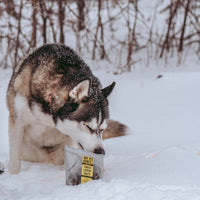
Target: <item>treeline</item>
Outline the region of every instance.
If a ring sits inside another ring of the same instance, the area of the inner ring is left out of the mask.
[[[105,60],[122,71],[130,71],[136,62],[138,62],[145,57],[147,66],[151,59],[162,59],[177,56],[181,63],[188,51],[192,51],[200,61],[200,0],[161,0],[154,2],[150,2],[143,0],[50,0],[4,0],[0,2],[0,67],[14,67],[24,55],[43,44],[57,42],[65,44],[74,48],[83,56],[95,60]],[[147,2],[152,7],[146,6]]]

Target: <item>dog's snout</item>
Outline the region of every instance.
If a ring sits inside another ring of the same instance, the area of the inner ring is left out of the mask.
[[[105,155],[105,150],[101,147],[99,147],[95,149],[94,152],[94,153],[99,154]]]

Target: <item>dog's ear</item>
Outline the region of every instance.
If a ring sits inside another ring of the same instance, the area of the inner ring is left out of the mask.
[[[69,95],[73,100],[74,98],[75,102],[80,102],[83,98],[88,96],[89,92],[90,85],[90,81],[91,80],[87,79],[82,81],[70,91]]]
[[[105,98],[107,98],[111,93],[116,84],[114,81],[112,84],[103,89],[102,88],[102,93]]]

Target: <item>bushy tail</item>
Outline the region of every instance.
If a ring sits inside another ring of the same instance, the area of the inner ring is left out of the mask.
[[[104,131],[102,137],[103,139],[107,139],[109,138],[122,136],[127,135],[128,131],[128,129],[126,125],[122,124],[119,122],[111,120],[109,120],[108,125],[108,126]]]

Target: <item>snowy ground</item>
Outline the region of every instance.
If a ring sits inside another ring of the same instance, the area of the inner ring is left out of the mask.
[[[103,180],[93,181],[77,186],[66,186],[64,170],[60,167],[46,164],[36,164],[23,162],[21,172],[17,175],[9,175],[7,170],[8,160],[7,111],[5,103],[5,94],[10,72],[0,70],[0,77],[0,160],[6,167],[6,172],[0,176],[0,200],[10,200],[45,199],[52,200],[74,199],[129,200],[184,200],[188,199],[195,200],[200,200],[200,92],[200,71],[195,72],[177,71],[162,72],[163,77],[159,79],[155,79],[160,73],[154,71],[148,72],[136,72],[115,76],[96,71],[104,86],[114,80],[118,83],[110,99],[111,118],[118,120],[128,125],[132,131],[130,135],[124,137],[106,140],[104,144],[106,152],[105,163],[105,172]]]

